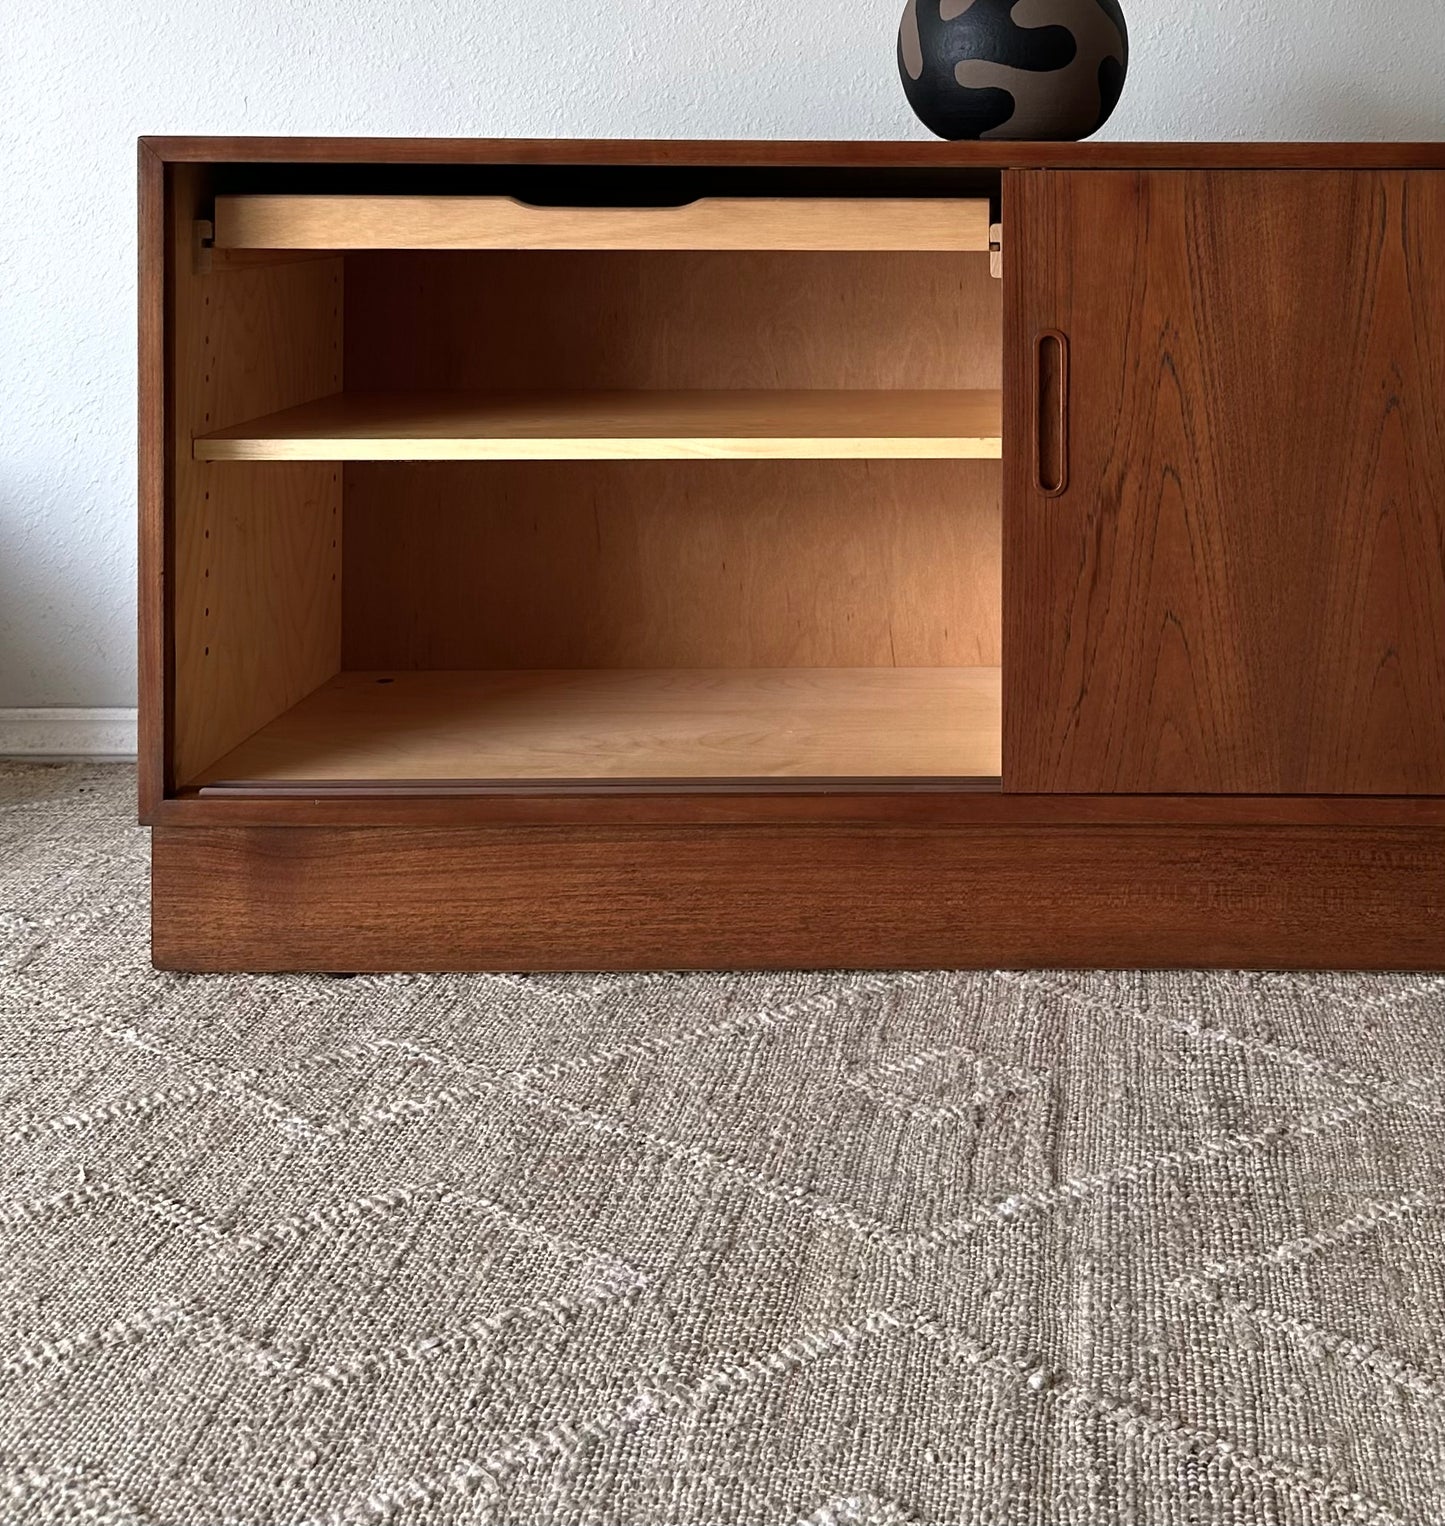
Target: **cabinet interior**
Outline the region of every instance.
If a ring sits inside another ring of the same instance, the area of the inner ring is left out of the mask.
[[[181,169],[172,190],[174,650],[171,755],[176,788],[240,794],[576,784],[609,787],[914,783],[996,786],[999,774],[1001,293],[986,249],[417,249],[195,251],[194,224],[214,207],[214,177]]]

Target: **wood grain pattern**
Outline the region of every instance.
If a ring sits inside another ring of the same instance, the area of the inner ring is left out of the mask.
[[[708,197],[678,206],[532,206],[509,197],[428,196],[322,196],[295,194],[216,197],[215,236],[217,248],[253,249],[776,250],[988,251],[988,201],[935,198],[842,198]]]
[[[981,462],[622,462],[599,468],[573,463],[356,464],[346,467],[344,668],[993,667],[1000,661],[999,467]]]
[[[346,386],[351,391],[516,391],[752,389],[999,389],[1001,372],[1002,292],[982,255],[970,254],[401,252],[347,255]]]
[[[527,139],[281,136],[150,136],[140,140],[164,162],[307,163],[365,164],[746,166],[956,169],[1146,169],[1250,168],[1255,169],[1445,168],[1445,144],[1438,142],[1368,143],[1285,143],[1093,142],[1077,143],[777,140]]]
[[[1067,333],[1071,356],[1070,487],[1052,501],[1037,492],[1027,451],[1007,464],[1005,788],[1018,790],[1396,794],[1445,792],[1445,175],[1396,173],[1024,174],[1007,177],[1004,216],[1017,257],[1008,263],[1007,432],[1030,438],[1028,357],[1041,330]]]
[[[1445,831],[1278,828],[990,828],[746,827],[695,829],[590,826],[562,829],[161,828],[154,833],[153,957],[160,967],[199,970],[623,970],[668,968],[1189,967],[1445,968]]]
[[[928,776],[995,777],[999,774],[999,674],[996,668],[728,669],[377,673],[343,672],[245,741],[194,781],[541,779],[787,778]]]
[[[197,460],[573,460],[688,459],[998,459],[1001,455],[1001,394],[996,391],[900,390],[896,391],[792,390],[668,391],[655,389],[631,392],[433,393],[343,393],[201,436],[194,442]]]
[[[348,796],[325,790],[295,794],[267,790],[246,794],[184,792],[158,806],[158,824],[183,828],[253,826],[334,826],[359,827],[634,826],[700,827],[846,824],[869,828],[1008,827],[1176,827],[1445,828],[1445,797],[1079,795],[1009,794],[952,783],[936,788],[912,779],[906,783],[852,784],[776,781],[763,784],[678,781],[670,789],[630,789],[605,780],[587,787],[466,782],[432,788],[427,793],[377,792]]]
[[[172,413],[171,479],[174,508],[172,580],[174,681],[173,778],[181,783],[338,670],[341,624],[340,471],[330,466],[305,464],[213,466],[193,459],[192,436],[333,391],[342,381],[342,263],[339,259],[197,273],[192,263],[192,226],[207,193],[202,177],[179,170],[171,210],[170,362]]]

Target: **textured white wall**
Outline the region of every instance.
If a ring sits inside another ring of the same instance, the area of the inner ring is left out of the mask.
[[[129,705],[134,697],[134,139],[141,133],[926,138],[907,109],[894,70],[894,34],[903,0],[544,0],[175,0],[142,10],[120,0],[0,1],[0,518],[0,706]],[[1107,137],[1203,139],[1437,139],[1445,137],[1445,27],[1440,0],[1123,0],[1131,29],[1132,73]]]

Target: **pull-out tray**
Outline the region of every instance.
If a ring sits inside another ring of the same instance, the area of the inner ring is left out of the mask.
[[[536,206],[509,197],[416,195],[402,196],[274,194],[218,196],[215,203],[214,244],[217,249],[322,249],[731,250],[988,252],[990,245],[989,205],[985,199],[901,198],[705,198],[676,206]]]

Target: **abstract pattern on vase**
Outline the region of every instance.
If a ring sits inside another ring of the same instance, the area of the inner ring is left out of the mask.
[[[900,73],[910,104],[923,122],[940,137],[1075,141],[1102,128],[1120,99],[1128,62],[1127,28],[1117,0],[908,0],[899,32],[898,55]]]

